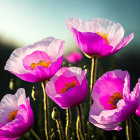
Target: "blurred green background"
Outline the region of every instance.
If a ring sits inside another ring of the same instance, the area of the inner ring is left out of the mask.
[[[32,86],[34,85],[37,89],[39,94],[37,101],[35,102],[31,98],[31,105],[34,111],[35,119],[35,124],[33,129],[40,135],[41,139],[44,139],[43,124],[43,112],[39,108],[43,108],[42,99],[42,91],[40,83],[29,83],[21,80],[16,77],[8,72],[9,71],[4,71],[5,64],[11,53],[15,48],[27,46],[44,38],[51,36],[65,40],[66,42],[64,54],[77,50],[77,47],[74,42],[71,34],[66,26],[65,22],[68,18],[73,17],[82,18],[80,19],[86,20],[99,17],[102,18],[107,18],[115,22],[119,22],[124,28],[125,32],[125,36],[129,35],[130,33],[134,32],[135,37],[128,45],[115,55],[98,60],[98,65],[97,78],[107,71],[110,70],[117,69],[128,70],[131,76],[131,90],[132,90],[140,76],[139,72],[140,70],[140,26],[140,1],[138,0],[72,0],[39,0],[41,1],[33,0],[26,0],[22,1],[18,0],[0,0],[0,78],[0,99],[6,94],[10,93],[14,94],[17,89],[21,87],[25,88],[27,95],[31,97]],[[94,131],[93,132],[94,137],[90,139],[102,140],[105,139],[105,140],[110,139],[117,140],[115,139],[124,140],[125,138],[125,128],[120,132],[113,131],[109,132],[93,127]],[[87,81],[89,81],[90,74],[89,73],[91,60],[85,57],[77,66],[84,67],[82,66],[87,65],[88,69]],[[13,91],[9,91],[9,82],[12,77],[15,82],[15,87]],[[55,133],[56,135],[55,139],[58,140],[58,135],[56,129],[55,123],[50,117],[50,122],[54,128]],[[35,139],[29,131],[22,139]],[[58,110],[64,114],[61,118],[64,126],[65,124],[65,110]],[[73,126],[76,120],[76,115],[75,108],[73,108]],[[135,139],[139,139],[138,134],[134,128],[134,132],[133,136]],[[88,97],[87,100],[83,103],[83,107],[88,105]],[[58,106],[50,101],[52,105],[50,108],[50,113],[53,105]],[[89,110],[84,109],[84,111],[88,113]],[[68,66],[68,63],[65,64]],[[85,117],[88,119],[88,116]]]

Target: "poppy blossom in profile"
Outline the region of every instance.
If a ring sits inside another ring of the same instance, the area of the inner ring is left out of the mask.
[[[26,98],[25,90],[21,88],[20,90],[19,88],[15,94],[16,95],[9,94],[5,95],[2,99],[0,103],[0,140],[11,140],[16,139],[20,137],[30,129],[32,128],[34,122],[34,118],[32,110],[30,106],[30,102],[29,98],[30,97]]]
[[[66,68],[68,67],[63,67],[53,76],[49,82],[47,82],[46,87],[45,87],[47,95],[58,105],[62,108],[69,108],[77,105],[81,103],[86,99],[88,92],[88,88],[86,80],[86,71],[81,69],[81,68],[76,67],[72,67]]]
[[[124,35],[124,30],[122,26],[118,23],[115,23],[110,20],[102,18],[96,18],[91,20],[85,21],[85,22],[80,19],[76,18],[71,18],[67,20],[66,23],[70,31],[71,32],[76,43],[83,53],[84,53],[89,57],[103,57],[108,56],[114,54],[124,47],[125,46],[133,39],[134,35],[133,33],[132,33],[123,39],[122,39]]]
[[[51,78],[58,70],[61,66],[63,59],[63,55],[64,41],[60,40],[61,39],[56,39],[52,37],[48,37],[32,45],[22,48],[18,48],[12,52],[12,53],[5,66],[5,70],[7,70],[23,80],[30,82],[35,82],[47,80]]]
[[[127,71],[117,70],[113,70],[115,71],[111,71],[107,72],[97,80],[93,88],[92,95],[93,100],[94,102],[91,108],[89,116],[89,121],[96,126],[103,129],[108,130],[118,130],[118,131],[122,129],[119,125],[119,123],[123,121],[128,119],[131,115],[133,113],[135,113],[135,111],[140,103],[140,79],[138,82],[132,92],[130,94],[130,77],[128,72]]]

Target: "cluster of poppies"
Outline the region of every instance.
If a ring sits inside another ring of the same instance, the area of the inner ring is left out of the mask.
[[[88,94],[88,87],[86,79],[86,70],[76,67],[64,67],[60,68],[62,64],[63,60],[64,40],[56,39],[52,37],[48,37],[32,45],[22,48],[18,48],[13,51],[5,66],[5,70],[7,70],[15,75],[21,79],[30,82],[35,82],[48,80],[45,86],[46,93],[56,104],[62,108],[69,108],[77,105],[83,102],[86,98]],[[130,77],[127,71],[118,70],[114,70],[106,73],[98,79],[93,88],[92,93],[92,97],[94,102],[91,108],[89,115],[89,121],[98,127],[107,130],[120,130],[122,129],[119,125],[120,122],[125,120],[129,118],[132,113],[136,112],[136,114],[140,116],[140,110],[139,106],[140,102],[140,79],[134,89],[130,94]],[[134,35],[133,33],[123,39],[124,33],[123,27],[118,23],[117,24],[111,21],[106,19],[100,18],[93,19],[85,22],[80,19],[72,18],[65,21],[77,45],[84,54],[90,58],[95,57],[104,57],[115,54],[117,52],[129,43],[133,39]],[[19,138],[22,135],[32,127],[34,122],[34,118],[32,110],[30,106],[30,102],[29,98],[26,98],[25,91],[24,89],[19,89],[15,95],[8,94],[4,96],[0,103],[0,139],[7,140]],[[78,59],[78,56],[74,54],[75,58]],[[71,59],[71,57],[67,59]]]

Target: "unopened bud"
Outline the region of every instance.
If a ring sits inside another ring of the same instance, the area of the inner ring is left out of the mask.
[[[71,65],[73,64],[68,64],[69,67],[73,66]]]
[[[87,69],[87,65],[84,65],[83,68],[84,70]]]
[[[34,101],[37,99],[38,95],[38,93],[35,87],[33,85],[32,90],[32,91],[31,95]]]
[[[58,120],[59,118],[59,112],[58,112],[56,107],[54,107],[51,115],[53,120]]]
[[[14,90],[14,80],[15,79],[11,78],[9,84],[9,88],[10,90]]]
[[[62,64],[64,67],[66,64],[66,62],[64,60]]]

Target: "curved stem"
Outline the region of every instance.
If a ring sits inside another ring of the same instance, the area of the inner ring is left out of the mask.
[[[66,140],[69,140],[69,135],[70,123],[70,108],[68,108],[66,109],[67,119],[65,132],[66,134]]]
[[[30,129],[30,131],[34,136],[37,140],[42,140],[40,138],[33,129]]]
[[[59,119],[56,120],[56,121],[58,129],[59,134],[60,136],[60,140],[63,140],[63,136],[61,127]]]
[[[43,81],[42,84],[43,91],[44,99],[44,115],[45,129],[46,139],[49,140],[50,140],[49,128],[48,123],[48,97],[45,90],[45,81]]]
[[[91,68],[91,78],[90,83],[91,81],[90,86],[90,94],[92,94],[93,85],[95,84],[96,76],[96,69],[97,57],[93,57],[92,59]],[[93,101],[90,95],[90,108],[93,103]]]
[[[77,136],[78,140],[80,140],[80,134],[79,121],[79,117],[77,117],[76,128]]]
[[[126,132],[127,140],[132,140],[131,125],[131,122],[130,117],[127,121],[126,119]]]
[[[82,117],[82,108],[80,104],[77,106],[78,112],[79,123],[78,123],[81,127],[81,134],[83,138],[84,139],[85,139],[84,134],[83,120]]]

